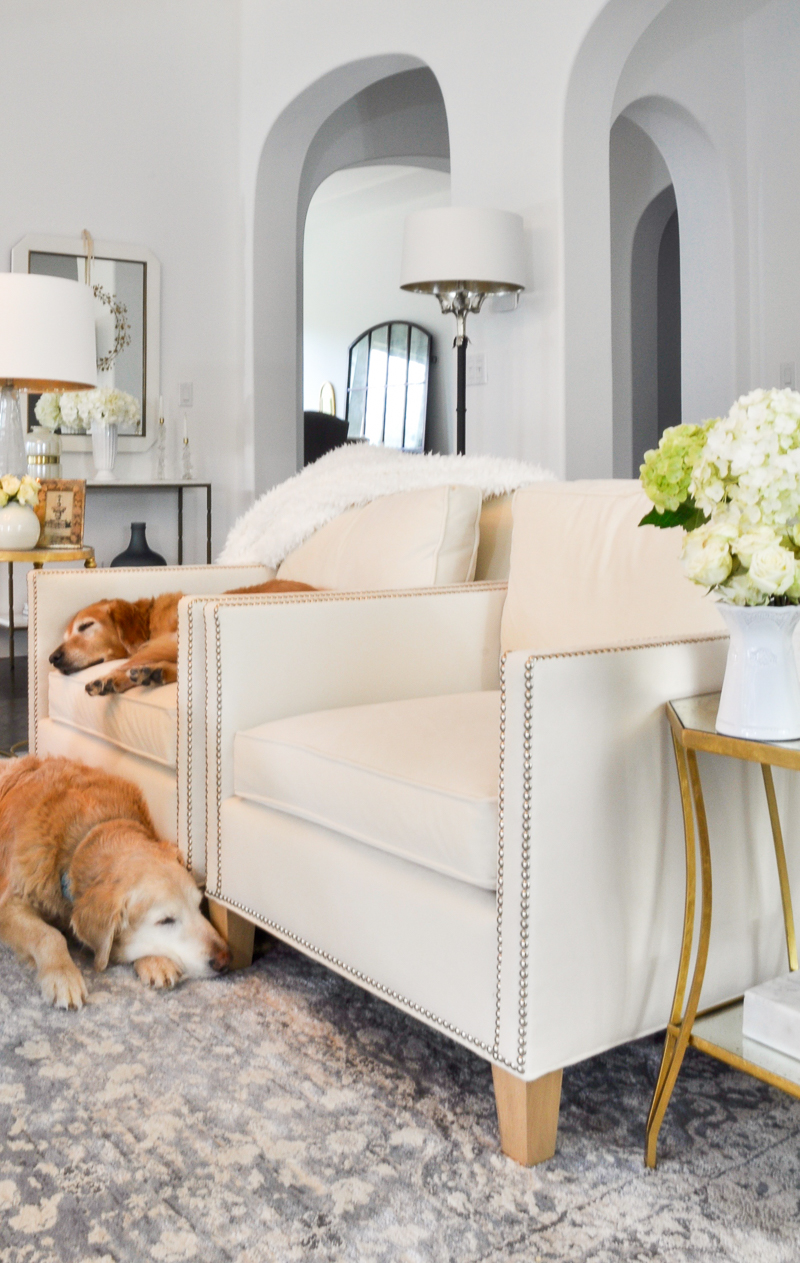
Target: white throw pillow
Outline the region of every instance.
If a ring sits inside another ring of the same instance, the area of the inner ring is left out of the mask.
[[[454,486],[401,492],[378,498],[365,506],[348,510],[320,529],[285,559],[278,571],[278,578],[301,581],[326,590],[357,591],[440,586],[469,582],[474,577],[479,539],[479,522],[482,498],[478,487]]]

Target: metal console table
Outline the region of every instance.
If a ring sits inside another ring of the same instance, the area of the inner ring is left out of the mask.
[[[206,495],[206,562],[211,565],[212,551],[212,498],[211,483],[192,480],[181,480],[123,481],[86,481],[86,494],[102,491],[168,491],[177,492],[178,522],[178,565],[183,564],[183,511],[184,505],[183,494],[185,489],[205,489]]]
[[[712,906],[712,874],[708,828],[696,751],[760,763],[763,778],[773,838],[782,903],[789,971],[798,970],[798,958],[790,886],[772,772],[773,765],[800,771],[800,741],[768,743],[724,736],[716,732],[715,725],[720,695],[716,693],[667,703],[679,778],[685,833],[686,863],[686,900],[681,953],[672,1009],[666,1035],[664,1051],[646,1129],[645,1163],[655,1168],[658,1134],[688,1045],[800,1098],[800,1061],[742,1036],[742,999],[697,1015],[709,946]],[[694,973],[686,996],[694,938],[697,877],[697,849],[700,860],[700,912]]]

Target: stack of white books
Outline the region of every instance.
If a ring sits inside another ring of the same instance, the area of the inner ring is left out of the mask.
[[[787,1055],[800,1060],[800,971],[796,971],[761,984],[746,991],[744,997],[742,1034],[745,1038],[757,1041]]]

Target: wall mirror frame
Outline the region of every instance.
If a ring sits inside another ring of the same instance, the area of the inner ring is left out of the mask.
[[[140,452],[152,446],[156,437],[160,388],[160,308],[161,274],[160,263],[150,251],[142,247],[95,239],[93,246],[93,275],[101,276],[103,268],[108,272],[108,264],[127,263],[138,265],[143,269],[127,269],[127,274],[135,280],[136,299],[129,298],[132,342],[128,361],[133,365],[131,381],[114,380],[114,384],[140,397],[142,414],[141,433],[136,435],[119,434],[118,450],[123,453]],[[11,254],[11,272],[42,272],[53,275],[71,276],[74,259],[76,280],[84,280],[86,248],[82,237],[34,234],[26,236],[13,247]],[[87,435],[63,434],[61,443],[65,452],[91,452],[91,437]],[[28,418],[27,428],[36,422],[26,404],[22,408],[23,416]],[[43,255],[54,255],[51,272]],[[98,344],[101,355],[104,349],[98,334]],[[97,384],[113,384],[100,378]]]

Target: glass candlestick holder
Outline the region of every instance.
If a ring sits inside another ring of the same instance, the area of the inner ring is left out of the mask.
[[[193,477],[192,457],[191,452],[188,435],[184,435],[182,443],[182,472],[181,476],[183,481],[191,481]]]

